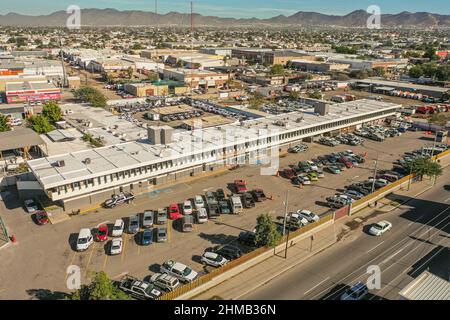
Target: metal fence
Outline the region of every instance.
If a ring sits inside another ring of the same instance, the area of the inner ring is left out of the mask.
[[[208,273],[198,278],[192,282],[179,287],[173,291],[166,294],[160,297],[159,300],[172,300],[188,292],[193,289],[198,287],[210,281],[214,278],[232,269],[257,257],[262,254],[266,253],[269,251],[273,251],[273,248],[262,247],[255,250],[235,260],[231,261],[225,265],[219,268],[215,269]],[[324,216],[318,221],[307,225],[295,231],[290,233],[290,239],[292,240],[297,237],[333,219],[333,212]],[[279,244],[286,242],[286,237],[284,237],[280,240]]]

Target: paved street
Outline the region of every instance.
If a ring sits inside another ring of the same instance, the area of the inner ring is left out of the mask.
[[[376,265],[380,267],[381,273],[381,290],[371,290],[370,299],[399,299],[398,292],[422,272],[428,268],[442,277],[448,277],[448,268],[450,261],[449,247],[450,243],[450,193],[442,187],[448,183],[448,179],[443,178],[436,186],[416,198],[404,199],[410,201],[393,211],[371,219],[366,222],[362,230],[358,229],[352,232],[346,237],[331,248],[317,255],[249,294],[240,299],[338,299],[345,288],[359,281],[366,281],[369,276],[366,272],[368,266]],[[393,229],[380,237],[371,236],[367,232],[369,225],[383,219],[393,223]],[[448,177],[450,173],[448,167],[443,177]]]
[[[376,150],[380,150],[380,167],[390,168],[393,161],[406,151],[418,148],[430,141],[422,138],[423,133],[409,132],[403,136],[389,139],[382,143],[367,141],[366,145],[352,148],[357,153],[368,152],[368,161],[360,167],[344,171],[341,175],[326,174],[326,178],[311,186],[305,186],[303,190],[293,186],[284,178],[272,176],[261,176],[258,167],[243,168],[223,174],[166,188],[157,194],[150,194],[136,201],[132,205],[118,207],[111,210],[100,209],[96,212],[74,217],[70,220],[55,225],[37,226],[23,210],[20,203],[13,194],[2,194],[5,202],[0,202],[0,213],[11,233],[17,236],[18,242],[0,250],[0,298],[20,299],[60,297],[62,292],[67,292],[66,283],[66,268],[70,265],[79,265],[82,271],[83,283],[91,270],[105,270],[112,278],[117,279],[128,273],[141,278],[146,277],[158,270],[158,265],[168,259],[174,259],[191,266],[199,272],[204,268],[199,262],[199,257],[206,248],[219,244],[234,242],[238,234],[244,230],[253,230],[256,218],[260,213],[270,213],[275,219],[283,214],[285,190],[290,190],[290,210],[309,209],[319,214],[325,213],[328,209],[320,204],[325,198],[352,181],[363,180],[373,173],[373,160],[376,156]],[[105,255],[106,247],[104,243],[95,243],[87,252],[79,253],[72,250],[80,228],[88,227],[94,230],[102,223],[112,224],[117,218],[126,218],[133,214],[141,213],[146,209],[157,209],[175,202],[179,203],[195,195],[219,188],[227,189],[229,183],[238,178],[247,180],[250,188],[262,187],[267,193],[274,196],[274,200],[264,202],[238,216],[222,216],[216,221],[211,221],[206,225],[197,225],[193,233],[181,233],[177,224],[169,227],[169,242],[164,244],[153,244],[148,247],[139,246],[132,235],[125,234],[123,254],[113,257]],[[334,148],[313,144],[308,152],[303,154],[289,155],[281,159],[281,168],[327,153],[345,150],[349,146],[341,146]]]

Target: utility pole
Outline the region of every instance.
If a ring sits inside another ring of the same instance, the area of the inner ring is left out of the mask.
[[[374,174],[373,177],[372,189],[371,190],[373,194],[375,190],[376,175],[377,175],[378,168],[379,154],[377,150],[377,158],[375,162]]]
[[[63,81],[61,87],[61,91],[64,92],[64,88],[66,84],[67,81],[66,76],[66,72],[64,64],[64,59],[63,55],[62,44],[61,33],[58,33],[59,37],[60,51],[60,56],[63,72]]]
[[[285,253],[285,257],[283,258],[287,259],[287,254],[288,248],[289,238],[291,226],[291,223],[292,219],[290,218],[289,220],[287,234],[286,238]]]
[[[285,212],[283,224],[283,236],[285,235],[286,231],[286,221],[288,213],[288,200],[289,190],[286,191],[285,206]]]

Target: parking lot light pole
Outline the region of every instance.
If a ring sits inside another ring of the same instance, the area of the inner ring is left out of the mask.
[[[374,193],[375,189],[376,175],[377,175],[378,167],[379,156],[379,152],[377,150],[377,158],[375,162],[375,164],[373,180],[372,186],[371,193]]]
[[[286,221],[288,213],[288,200],[289,190],[286,191],[285,206],[285,211],[283,225],[283,237],[286,233]]]
[[[287,259],[287,255],[288,247],[289,238],[291,226],[291,219],[292,221],[291,217],[289,220],[287,234],[286,238],[285,253],[285,257],[283,258]],[[290,213],[289,216],[291,215]]]

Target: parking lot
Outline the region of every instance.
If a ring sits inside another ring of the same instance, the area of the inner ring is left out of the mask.
[[[199,259],[206,248],[228,243],[236,243],[236,237],[240,232],[253,230],[258,214],[269,213],[276,220],[284,214],[284,201],[286,190],[289,190],[289,211],[307,209],[319,215],[330,209],[322,205],[327,197],[331,196],[339,189],[353,182],[364,180],[373,174],[374,160],[379,155],[379,169],[392,168],[392,162],[396,160],[406,151],[412,150],[433,142],[422,132],[408,132],[399,137],[389,138],[384,142],[366,141],[364,145],[352,147],[345,145],[330,147],[311,143],[308,152],[284,156],[280,161],[280,170],[298,162],[312,159],[324,154],[352,149],[357,154],[367,153],[366,162],[357,167],[345,170],[339,175],[325,174],[325,178],[301,188],[295,186],[286,178],[274,176],[260,176],[260,167],[251,167],[241,168],[204,179],[172,186],[137,198],[132,204],[120,206],[113,209],[101,209],[95,212],[74,217],[69,221],[54,225],[37,226],[23,209],[13,194],[3,194],[4,203],[0,203],[0,212],[11,232],[16,235],[18,242],[0,251],[0,275],[0,298],[33,298],[54,297],[60,292],[66,292],[66,268],[70,265],[78,265],[81,269],[84,282],[90,270],[105,270],[112,279],[118,279],[127,273],[141,279],[159,271],[159,264],[169,259],[181,262],[200,272],[204,271]],[[245,209],[241,215],[224,215],[203,225],[196,224],[193,233],[181,233],[179,222],[169,222],[168,243],[154,243],[145,247],[138,244],[134,235],[124,234],[123,252],[117,256],[107,256],[107,243],[95,242],[86,252],[74,252],[74,244],[81,228],[91,228],[95,235],[95,229],[102,224],[112,225],[117,218],[127,219],[130,215],[139,214],[148,209],[156,209],[167,206],[175,202],[180,203],[199,194],[222,188],[231,195],[230,184],[237,179],[247,180],[249,189],[262,188],[268,196],[272,196],[273,200],[257,203],[254,209]]]

